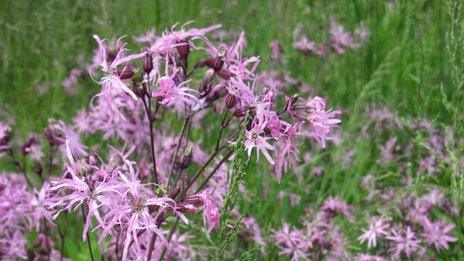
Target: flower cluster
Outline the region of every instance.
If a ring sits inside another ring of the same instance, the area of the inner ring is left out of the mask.
[[[345,30],[343,26],[334,21],[330,23],[329,33],[330,39],[329,43],[322,43],[318,44],[308,38],[308,37],[303,31],[303,25],[298,23],[293,32],[293,48],[305,54],[312,54],[316,56],[326,56],[330,50],[340,55],[345,53],[349,49],[359,49],[367,42],[369,35],[367,28],[361,23],[354,33]],[[273,46],[273,56],[278,58],[277,54],[278,50],[275,43]]]
[[[2,193],[22,193],[12,198],[6,198],[4,218],[12,217],[2,235],[2,256],[27,259],[24,233],[33,227],[39,232],[43,232],[43,223],[58,225],[54,221],[65,212],[73,213],[83,219],[82,239],[91,241],[90,233],[97,233],[102,254],[109,258],[128,260],[162,260],[166,258],[190,259],[204,254],[195,252],[186,242],[193,240],[188,231],[198,211],[202,213],[206,233],[212,233],[221,223],[220,211],[229,188],[229,159],[234,157],[235,148],[243,146],[250,158],[253,151],[264,156],[275,171],[276,179],[280,181],[282,175],[297,159],[300,144],[305,140],[326,147],[326,141],[332,139],[332,130],[339,126],[341,111],[328,108],[326,99],[319,97],[287,97],[283,92],[284,86],[302,83],[289,77],[278,83],[276,77],[266,71],[258,73],[259,57],[246,57],[243,52],[247,40],[243,32],[235,36],[235,41],[217,44],[206,36],[222,26],[187,29],[188,23],[179,29],[175,26],[158,36],[151,32],[133,39],[143,45],[139,51],[130,51],[122,38],[110,42],[97,35],[93,36],[97,46],[90,64],[80,63],[80,69],[73,69],[63,85],[70,94],[74,94],[79,79],[88,74],[81,68],[86,68],[90,77],[100,86],[100,91],[92,97],[89,108],[80,109],[70,124],[51,118],[43,133],[48,142],[42,142],[37,134],[32,134],[19,146],[24,162],[19,162],[10,141],[11,128],[6,124],[0,124],[0,151],[8,153],[13,163],[24,176],[8,175],[5,182],[19,184],[2,187]],[[40,234],[34,248],[48,258],[54,258],[53,244],[47,234]],[[256,220],[250,217],[242,224],[252,230],[251,240],[261,245],[265,244]],[[84,141],[91,138],[101,139],[100,143],[90,148]],[[214,140],[195,138],[194,132],[206,136],[213,136]],[[24,243],[13,246],[7,242],[8,237]],[[25,208],[15,208],[20,214],[10,213],[12,203]],[[42,189],[36,196],[31,192],[40,182]],[[34,163],[34,169],[28,173],[27,161]],[[89,255],[94,258],[90,242]],[[66,236],[60,232],[61,241]],[[241,191],[246,191],[240,183]],[[177,122],[183,122],[179,128]]]

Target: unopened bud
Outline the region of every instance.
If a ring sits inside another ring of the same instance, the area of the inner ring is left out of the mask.
[[[143,58],[142,63],[144,72],[147,74],[149,74],[153,69],[153,59],[151,55],[147,52]]]
[[[237,103],[237,98],[233,95],[229,93],[229,94],[226,95],[225,100],[226,105],[228,109],[234,108]]]
[[[192,148],[190,147],[188,147],[184,154],[181,158],[181,159],[179,163],[179,168],[183,170],[188,168],[191,164],[193,156],[192,153]]]
[[[31,153],[32,147],[39,144],[39,141],[37,136],[33,134],[30,134],[28,138],[23,144],[21,148],[21,152],[23,155],[27,155]]]
[[[118,75],[120,79],[129,79],[133,77],[135,73],[135,67],[131,64],[129,64],[125,66],[121,69],[118,69]]]
[[[187,59],[190,52],[190,44],[187,38],[183,38],[185,39],[179,41],[178,44],[178,46],[176,48],[179,55],[182,59]]]
[[[235,110],[233,115],[235,116],[233,117],[240,118],[242,117],[245,116],[245,112],[243,108],[238,108],[240,109]]]
[[[217,74],[219,77],[225,80],[229,80],[234,74],[231,72],[225,69],[222,69],[218,71]]]

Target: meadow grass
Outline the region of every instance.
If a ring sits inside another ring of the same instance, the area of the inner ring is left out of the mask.
[[[132,37],[155,27],[158,33],[177,22],[182,24],[193,19],[198,27],[220,23],[225,30],[245,31],[247,39],[246,53],[260,55],[263,65],[270,62],[269,42],[278,39],[282,44],[286,58],[282,65],[286,71],[310,84],[321,94],[329,98],[330,106],[344,109],[342,131],[344,139],[341,145],[313,153],[314,161],[325,166],[324,174],[317,179],[308,173],[305,186],[300,186],[291,175],[286,175],[280,184],[275,183],[273,175],[252,175],[262,167],[250,162],[245,178],[248,189],[255,199],[251,205],[241,201],[241,212],[254,214],[266,234],[286,219],[290,223],[296,223],[305,210],[301,208],[293,208],[284,202],[276,205],[275,198],[282,189],[303,195],[301,205],[317,205],[330,195],[337,195],[351,204],[361,207],[360,215],[374,211],[376,206],[360,206],[366,193],[360,189],[360,181],[368,173],[390,176],[396,176],[378,165],[378,140],[360,140],[358,136],[365,122],[364,109],[372,103],[386,106],[403,118],[429,118],[438,125],[462,126],[463,99],[462,82],[462,55],[459,31],[463,21],[456,18],[454,30],[450,20],[449,3],[443,0],[400,0],[389,6],[388,1],[373,0],[329,1],[277,1],[257,0],[215,1],[211,0],[197,1],[78,1],[34,1],[21,0],[16,1],[0,1],[0,116],[10,115],[14,116],[16,133],[23,139],[30,131],[41,132],[51,117],[70,121],[77,109],[88,105],[89,99],[99,88],[88,78],[81,84],[75,97],[67,95],[61,87],[61,82],[75,65],[77,57],[82,54],[89,60],[95,47],[92,33],[111,38],[126,35]],[[352,31],[362,20],[371,33],[367,46],[355,52],[349,52],[342,56],[315,57],[302,55],[291,47],[293,29],[297,23],[302,23],[314,40],[324,40],[332,16]],[[80,229],[71,229],[75,235],[66,243],[65,254],[79,259],[87,259],[86,245],[80,241]],[[463,150],[457,152],[455,169],[450,169],[436,182],[452,193],[460,187],[460,180],[452,187],[449,177],[462,169],[459,158]],[[348,148],[354,149],[357,155],[348,169],[335,159]],[[343,226],[354,243],[359,235],[360,228],[347,225]],[[405,140],[420,140],[417,133],[406,132],[397,134]],[[36,87],[41,84],[50,86],[44,95],[37,95]],[[61,223],[80,224],[70,217],[60,218]],[[261,197],[262,186],[268,186],[268,196]],[[277,257],[277,249],[270,249],[268,258]],[[204,134],[194,134],[195,139],[202,139]],[[420,180],[410,186],[420,186]],[[464,246],[461,239],[458,247]],[[307,166],[308,171],[315,164]]]

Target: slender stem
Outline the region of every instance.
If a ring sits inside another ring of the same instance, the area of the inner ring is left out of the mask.
[[[158,182],[157,173],[157,168],[155,151],[154,146],[154,133],[153,126],[156,114],[159,108],[159,104],[157,103],[156,102],[154,114],[152,116],[151,109],[151,99],[149,96],[148,101],[148,105],[144,98],[142,99],[147,115],[149,121],[150,141],[151,153],[154,172],[154,175],[151,176],[152,180],[151,181],[152,185],[152,189],[154,189],[154,184]]]
[[[87,244],[91,258],[92,261],[94,261],[94,258],[91,246],[90,237],[90,235],[88,231],[86,233],[87,240]],[[81,209],[82,210],[83,220],[83,225],[85,226],[87,215],[85,212],[84,207],[83,205]]]
[[[184,135],[185,131],[191,116],[189,116],[184,120],[181,131],[176,147],[175,153],[172,159],[169,177],[168,180],[167,186],[168,188],[170,184],[172,179],[172,175],[174,167],[179,150],[180,146],[182,142],[182,139]]]
[[[208,182],[216,172],[222,165],[222,164],[230,158],[234,152],[233,149],[226,154],[216,166],[207,177],[200,186],[195,193],[195,194],[200,192],[206,185]]]
[[[173,235],[179,223],[179,217],[177,217],[176,220],[171,229],[168,236],[167,240],[168,244],[172,238]],[[166,253],[167,248],[165,247],[167,246],[163,246],[163,248],[161,252],[160,259],[159,257],[158,261],[162,261]]]
[[[216,152],[219,148],[220,143],[223,132],[228,123],[228,121],[226,125],[227,111],[227,109],[224,114],[224,116],[221,123],[221,127],[219,133],[215,148],[215,150]]]
[[[220,151],[215,151],[210,157],[207,161],[200,169],[186,187],[185,191],[188,191],[189,189],[194,183],[201,175],[202,173],[213,160],[217,155]]]
[[[153,249],[154,251],[154,246],[157,238],[157,234],[155,233],[153,233],[152,237],[151,237],[148,250],[147,255],[147,260],[150,260],[152,255]],[[159,221],[156,221],[156,226],[159,227],[160,223]]]
[[[56,220],[53,220],[53,221],[57,227],[59,238],[60,236],[60,261],[63,260],[63,253],[64,249],[65,235],[62,230],[59,224]]]

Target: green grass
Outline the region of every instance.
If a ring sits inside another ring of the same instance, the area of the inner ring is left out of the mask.
[[[283,218],[295,224],[305,209],[294,209],[285,204],[276,204],[274,198],[280,190],[293,191],[303,196],[302,206],[319,204],[329,195],[338,195],[354,205],[362,203],[365,193],[358,188],[361,180],[368,172],[388,175],[376,162],[378,156],[377,147],[380,140],[361,140],[357,138],[366,120],[363,116],[364,108],[371,103],[386,105],[403,118],[425,117],[440,125],[457,126],[463,120],[455,116],[463,113],[462,89],[457,87],[461,82],[452,77],[451,62],[447,48],[447,33],[451,31],[447,1],[400,0],[390,9],[386,1],[375,0],[329,1],[273,1],[261,0],[211,1],[146,1],[64,1],[0,0],[0,116],[9,115],[14,116],[16,132],[22,138],[30,131],[41,132],[51,117],[69,121],[77,109],[88,105],[89,97],[99,88],[87,78],[76,96],[69,96],[61,89],[61,82],[76,63],[77,56],[83,54],[89,60],[95,44],[90,35],[97,34],[107,38],[138,35],[153,27],[159,32],[177,22],[181,24],[194,19],[196,27],[219,23],[227,30],[245,30],[247,38],[246,54],[262,56],[262,68],[273,68],[286,71],[315,87],[321,95],[328,96],[330,106],[341,108],[345,111],[342,126],[345,141],[338,147],[332,146],[327,150],[314,152],[315,162],[324,162],[328,157],[336,163],[326,165],[324,175],[317,180],[308,173],[305,186],[300,186],[291,175],[286,175],[280,184],[274,181],[273,175],[253,175],[261,168],[250,162],[246,182],[256,199],[253,204],[241,204],[241,212],[254,214],[265,233],[280,225]],[[359,22],[363,21],[371,33],[367,46],[357,51],[350,51],[344,56],[333,55],[323,58],[304,56],[291,48],[293,29],[297,23],[302,23],[310,37],[317,40],[326,39],[330,17],[334,17],[348,29],[353,30]],[[276,39],[281,41],[287,58],[282,67],[270,63],[269,42]],[[346,148],[353,148],[358,153],[351,168],[342,168],[336,159]],[[68,254],[73,255],[85,250],[85,244],[73,239],[65,249]],[[51,87],[42,97],[35,93],[38,84],[45,84]],[[450,102],[451,110],[444,105],[442,92],[453,98]],[[400,133],[405,141],[416,138],[416,133]],[[355,240],[359,231],[354,228],[346,228],[353,233],[351,240]],[[444,177],[439,183],[444,187],[451,185]],[[266,197],[260,196],[265,189],[268,193]],[[376,206],[369,206],[365,211],[371,211]],[[462,57],[457,57],[460,67]],[[446,174],[451,176],[455,169]],[[270,255],[277,255],[275,249]]]

